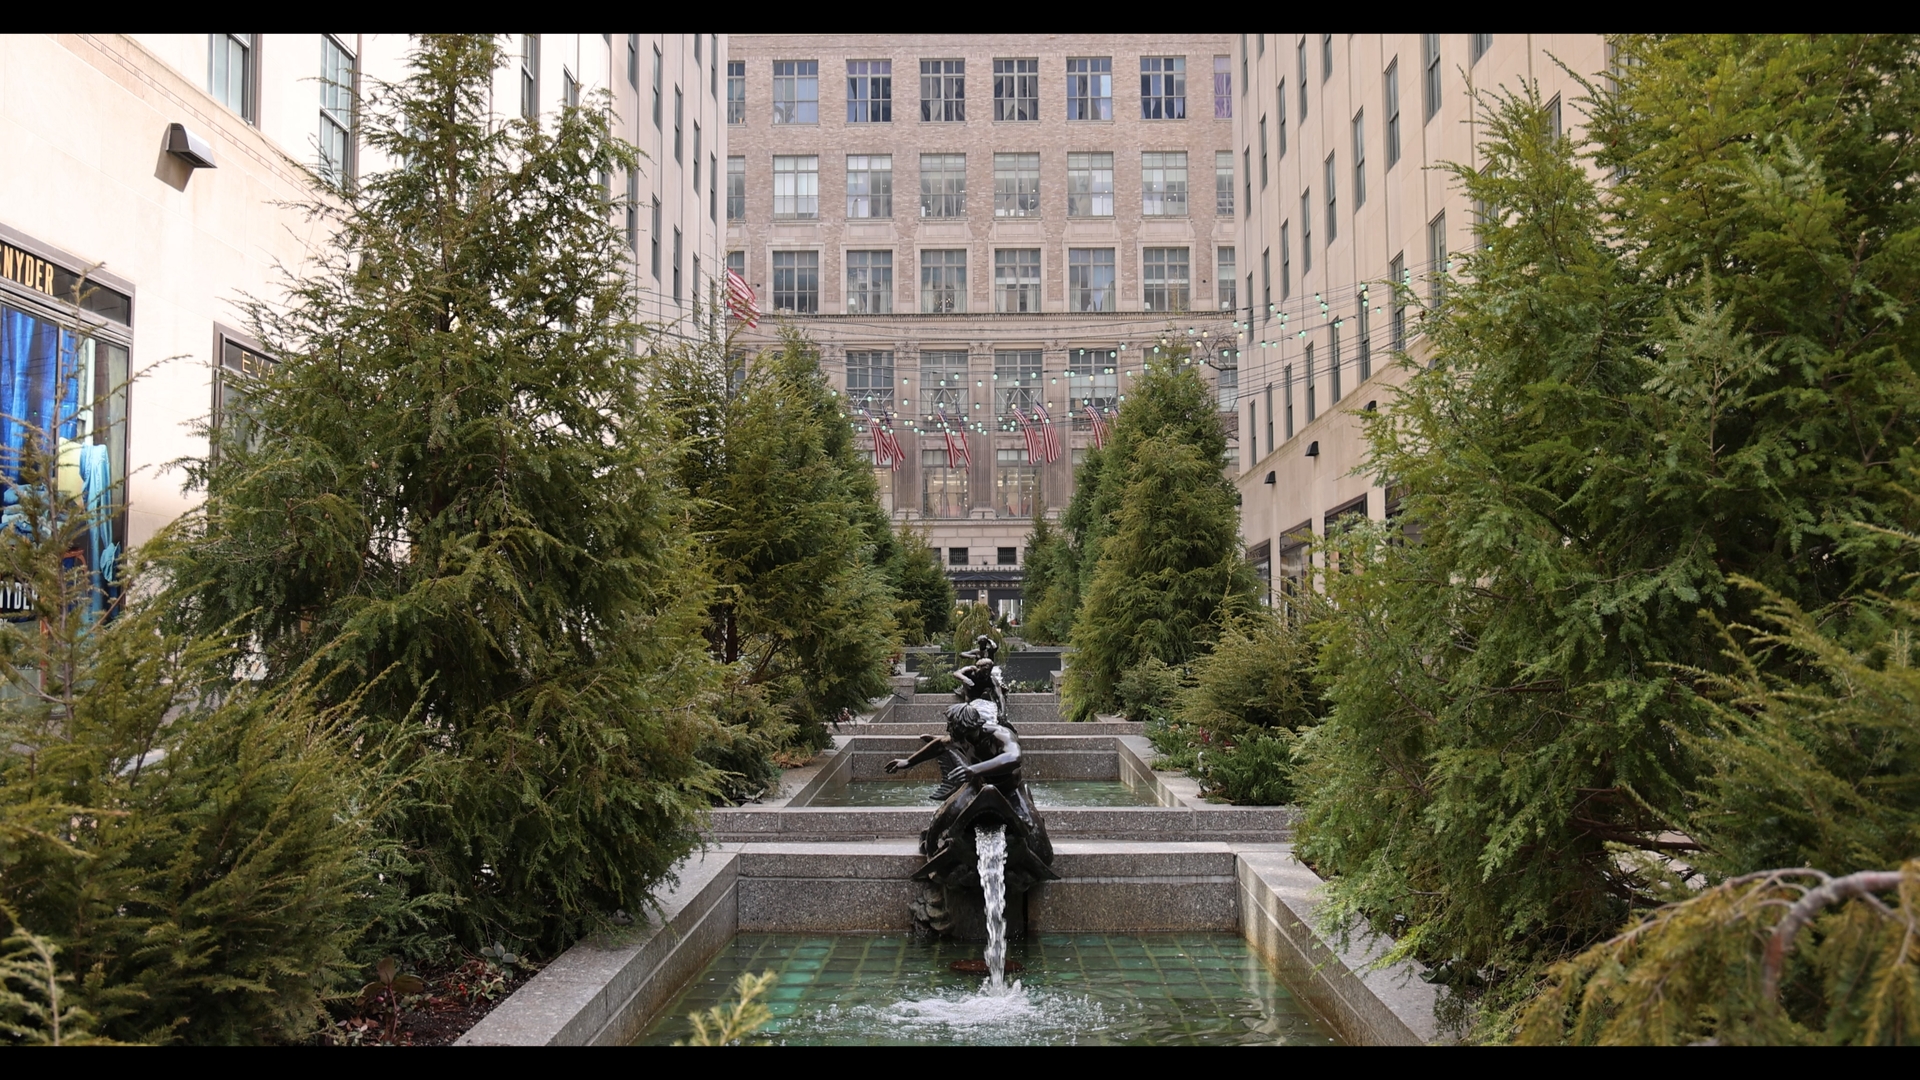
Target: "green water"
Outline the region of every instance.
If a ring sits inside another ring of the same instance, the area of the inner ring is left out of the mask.
[[[1024,964],[1019,990],[1000,998],[980,993],[983,977],[951,972],[952,960],[980,958],[983,946],[944,942],[916,942],[903,935],[742,934],[734,938],[636,1041],[638,1045],[664,1045],[688,1037],[687,1015],[732,1000],[731,985],[740,973],[773,970],[780,976],[768,1002],[774,1017],[755,1039],[782,1045],[1330,1045],[1340,1040],[1274,976],[1237,934],[1049,934],[1009,946],[1009,959]]]
[[[1120,780],[1038,780],[1027,782],[1038,808],[1159,806],[1151,788],[1132,786]],[[926,797],[937,787],[933,780],[874,779],[829,785],[817,792],[805,805],[815,807],[882,807],[923,806],[931,809],[937,805]]]

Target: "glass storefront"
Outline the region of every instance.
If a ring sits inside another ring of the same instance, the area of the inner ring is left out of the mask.
[[[0,277],[12,287],[0,292],[0,480],[0,526],[28,533],[32,526],[21,503],[23,495],[39,495],[87,520],[69,559],[85,566],[94,585],[92,607],[103,612],[117,593],[115,572],[125,541],[125,498],[129,356],[124,334],[112,324],[129,319],[132,305],[126,295],[90,284],[77,305],[72,303],[78,276],[10,244],[0,245]],[[0,617],[25,609],[31,602],[18,587],[0,588]],[[35,458],[46,463],[44,470],[29,468]],[[21,295],[23,288],[45,296]],[[62,286],[69,304],[60,304]]]

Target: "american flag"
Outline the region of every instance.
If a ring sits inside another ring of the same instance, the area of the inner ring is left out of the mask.
[[[1061,453],[1060,439],[1045,405],[1041,403],[1035,403],[1034,407],[1039,418],[1042,441],[1046,462],[1051,463],[1057,461]]]
[[[889,416],[885,426],[880,418],[876,417],[870,412],[863,410],[869,422],[875,457],[875,465],[888,468],[896,472],[900,469],[904,453],[891,429]]]
[[[948,468],[960,468],[963,462],[967,467],[971,467],[971,457],[970,448],[964,427],[956,434],[943,408],[937,411],[942,425],[948,459]]]
[[[754,291],[737,272],[729,268],[726,273],[727,295],[727,306],[732,315],[746,323],[748,328],[756,328],[760,315]]]
[[[1033,421],[1017,405],[1013,405],[1012,410],[1021,428],[1025,441],[1029,464],[1037,464],[1045,455],[1044,438]]]
[[[1087,403],[1084,408],[1092,423],[1092,431],[1095,448],[1103,447],[1108,437],[1107,427],[1100,410],[1091,403]]]

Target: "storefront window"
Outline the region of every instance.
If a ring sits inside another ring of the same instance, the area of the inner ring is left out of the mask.
[[[0,524],[23,530],[28,527],[20,496],[30,491],[52,496],[54,503],[74,506],[91,520],[77,549],[96,585],[93,607],[98,614],[112,598],[116,565],[124,543],[126,392],[129,353],[123,345],[64,330],[48,315],[0,303],[0,469],[7,486],[0,498]],[[19,611],[31,602],[15,589],[0,590],[0,613]],[[35,455],[56,464],[49,477],[24,468]]]
[[[948,468],[948,455],[944,449],[922,449],[923,514],[933,518],[965,518],[968,513],[968,470],[964,467]]]

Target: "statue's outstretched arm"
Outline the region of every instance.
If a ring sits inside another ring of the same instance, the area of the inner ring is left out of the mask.
[[[886,772],[892,773],[912,768],[916,765],[935,757],[952,741],[946,736],[930,736],[922,735],[923,746],[908,758],[890,760],[884,767]]]

